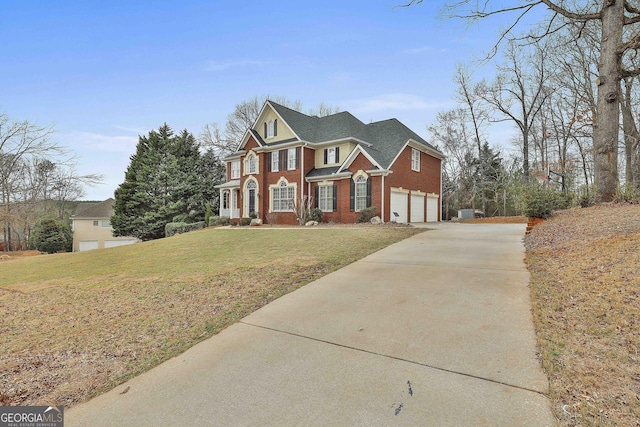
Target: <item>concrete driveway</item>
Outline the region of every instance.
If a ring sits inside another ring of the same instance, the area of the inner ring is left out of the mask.
[[[445,426],[555,426],[547,397],[547,380],[537,359],[528,287],[529,275],[523,263],[524,224],[435,224],[435,229],[400,242],[320,279],[272,303],[183,354],[85,404],[75,406],[66,412],[66,426],[256,426],[329,425],[333,426],[386,425]]]

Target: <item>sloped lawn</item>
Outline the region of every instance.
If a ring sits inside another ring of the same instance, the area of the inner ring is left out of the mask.
[[[559,212],[535,228],[526,239],[528,266],[530,270],[534,316],[544,366],[549,378],[553,409],[562,426],[640,426],[640,205],[622,204],[610,204]]]
[[[0,270],[0,405],[23,405],[52,404],[70,406],[108,389],[180,353],[280,296],[380,249],[424,230],[404,227],[365,226],[361,227],[335,227],[279,229],[267,227],[235,229],[208,229],[160,240],[116,248],[78,253],[35,256],[1,262]]]

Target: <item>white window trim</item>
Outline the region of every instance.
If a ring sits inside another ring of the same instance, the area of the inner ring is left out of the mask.
[[[273,172],[277,172],[279,171],[280,157],[280,151],[273,151],[271,154],[271,171]]]
[[[366,208],[367,200],[367,177],[363,175],[360,175],[354,178],[355,185],[354,196],[354,208],[355,212],[359,212]]]
[[[324,212],[333,212],[334,208],[333,204],[334,196],[333,192],[335,188],[333,184],[318,185],[318,207]],[[324,189],[324,194],[322,193]]]
[[[274,126],[275,121],[272,119],[267,122],[267,139],[275,137]]]
[[[231,164],[231,179],[239,179],[241,175],[240,172],[240,160],[235,160],[230,162]]]
[[[255,153],[251,152],[246,156],[245,161],[245,175],[251,175],[258,174],[259,168],[259,159],[258,157]],[[255,169],[252,170],[250,167],[252,158],[254,161],[254,165]]]
[[[327,164],[335,164],[336,162],[336,148],[334,147],[329,147],[331,148],[327,148]]]
[[[297,193],[297,185],[294,183],[289,183],[286,179],[282,178],[275,184],[269,186],[269,212],[294,212],[294,203]],[[280,192],[287,188],[287,192],[291,194],[291,198],[282,199]],[[276,210],[275,196],[276,191],[278,194],[278,198],[277,196],[278,204],[277,208]],[[287,200],[291,200],[283,209],[282,202]]]
[[[297,158],[296,160],[297,154],[297,150],[294,146],[294,148],[289,148],[287,151],[287,169],[290,170],[295,170],[296,168],[296,164]]]
[[[411,168],[413,171],[420,172],[420,151],[415,148],[412,148],[411,161]]]

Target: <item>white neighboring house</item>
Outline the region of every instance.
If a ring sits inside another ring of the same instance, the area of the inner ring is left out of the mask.
[[[132,237],[114,237],[112,228],[110,222],[110,218],[114,213],[113,205],[115,200],[111,198],[102,202],[88,203],[79,203],[75,216],[72,216],[73,248],[73,252],[115,247],[139,242],[139,239]]]

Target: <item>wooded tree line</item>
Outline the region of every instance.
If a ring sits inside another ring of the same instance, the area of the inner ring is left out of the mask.
[[[429,128],[433,141],[449,156],[445,169],[445,191],[443,201],[459,207],[489,207],[489,214],[509,211],[509,191],[520,185],[532,183],[536,177],[549,176],[549,170],[564,176],[567,187],[585,201],[611,201],[623,185],[626,191],[637,191],[640,185],[640,136],[637,125],[640,97],[638,77],[640,73],[640,10],[633,2],[621,0],[566,2],[544,0],[504,3],[494,10],[491,2],[464,1],[445,3],[443,10],[444,17],[465,19],[471,22],[488,20],[495,15],[510,14],[508,27],[496,35],[496,44],[485,60],[484,65],[495,67],[497,73],[495,79],[474,81],[469,67],[461,66],[456,73],[458,109],[441,113]],[[510,122],[519,132],[513,141],[488,141],[489,125],[503,121]],[[535,8],[547,8],[547,17],[527,33],[519,33],[518,23]],[[510,143],[518,147],[518,158],[505,159],[503,147]],[[488,165],[492,159],[502,159],[497,171]],[[482,153],[485,142],[491,151]],[[419,4],[422,0],[414,0],[407,5]],[[498,181],[489,179],[498,173]]]

